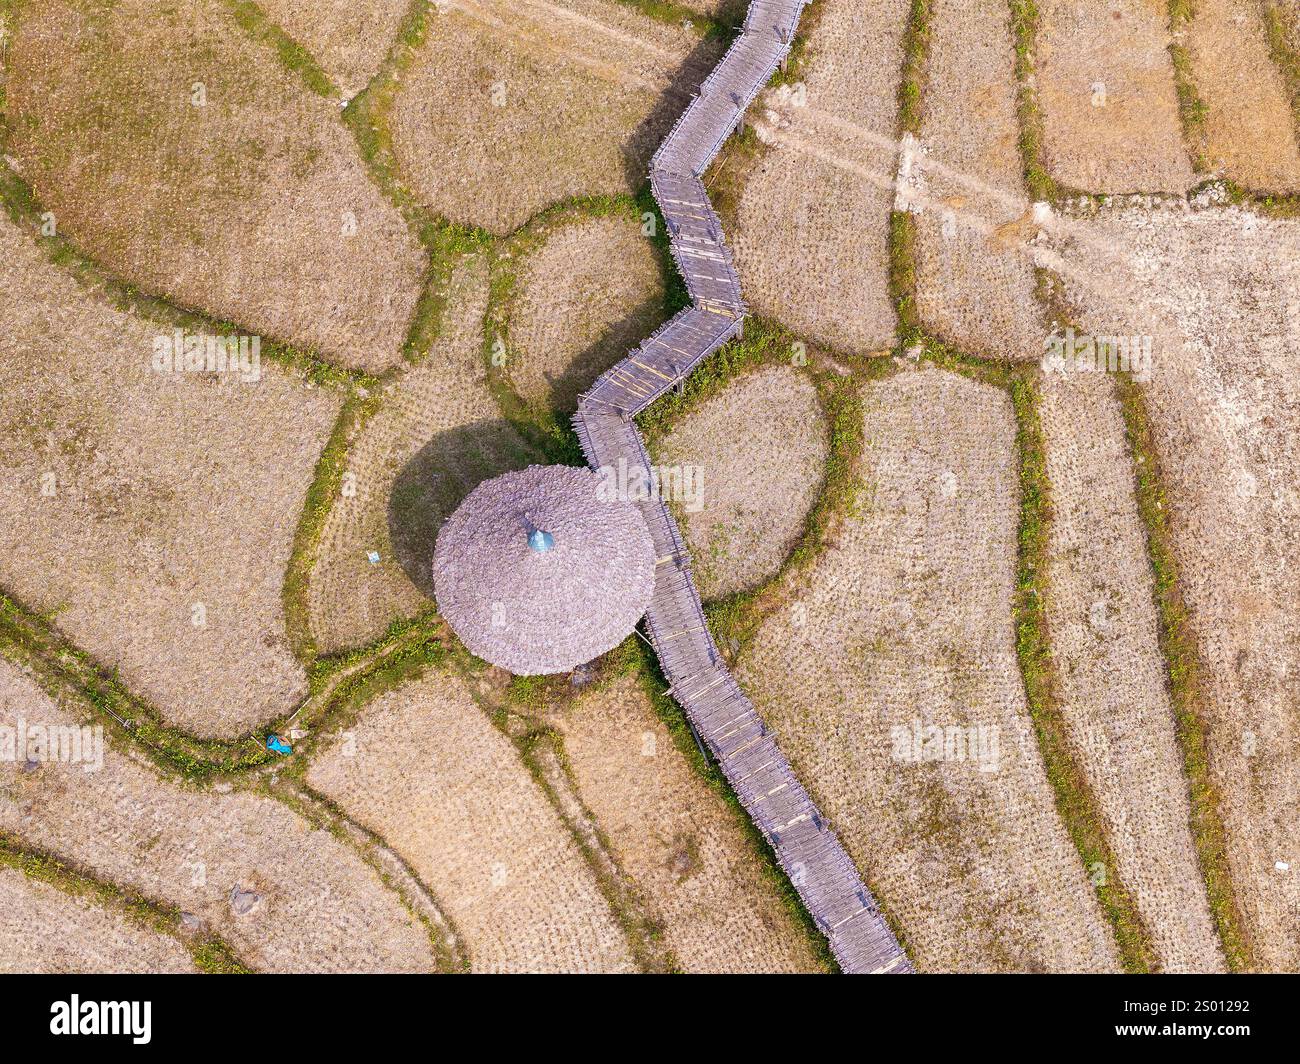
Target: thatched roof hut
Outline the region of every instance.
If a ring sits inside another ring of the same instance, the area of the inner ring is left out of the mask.
[[[440,612],[473,654],[519,675],[567,672],[616,646],[632,631],[649,603],[654,588],[655,562],[652,538],[635,503],[605,497],[599,476],[587,469],[558,466],[533,466],[480,483],[443,525],[436,542],[433,567],[435,595]]]

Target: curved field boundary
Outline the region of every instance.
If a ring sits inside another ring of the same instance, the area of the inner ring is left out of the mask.
[[[741,33],[656,152],[650,167],[651,186],[667,225],[671,251],[693,302],[605,374],[581,398],[573,421],[585,455],[593,469],[623,467],[649,485],[651,463],[633,417],[690,374],[696,365],[742,331],[745,308],[731,254],[700,177],[789,51],[806,0],[752,0]],[[727,669],[710,634],[692,575],[689,553],[674,520],[662,500],[648,498],[639,503],[656,545],[657,584],[646,614],[647,629],[675,699],[709,747],[742,804],[770,844],[845,973],[909,973],[912,968],[841,843],[798,780],[767,727]]]

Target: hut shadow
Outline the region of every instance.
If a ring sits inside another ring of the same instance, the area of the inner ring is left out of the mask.
[[[705,39],[699,42],[691,51],[681,65],[669,74],[669,88],[660,94],[650,112],[634,129],[622,146],[623,164],[628,187],[638,190],[646,180],[650,159],[699,88],[701,84],[724,54],[725,46],[721,41]]]
[[[423,594],[433,599],[432,559],[438,530],[459,504],[479,483],[508,471],[544,460],[519,437],[513,426],[502,418],[462,426],[435,436],[397,473],[386,512],[393,555],[410,581]]]

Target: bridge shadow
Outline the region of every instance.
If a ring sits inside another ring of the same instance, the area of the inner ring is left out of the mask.
[[[508,471],[545,461],[521,439],[508,420],[492,419],[449,430],[432,438],[396,475],[386,514],[394,557],[412,583],[425,595],[433,599],[432,561],[437,533],[447,518],[473,489],[484,481]]]
[[[623,359],[656,329],[666,317],[664,296],[658,292],[628,310],[615,322],[609,325],[591,342],[574,355],[559,373],[546,372],[547,392],[543,402],[560,415],[570,415],[576,410],[578,396],[592,385],[600,374]]]
[[[691,98],[725,52],[725,44],[717,40],[702,40],[694,47],[680,66],[670,74],[670,87],[660,94],[651,111],[634,129],[622,146],[623,164],[628,187],[638,190],[647,179],[650,159],[688,105]]]

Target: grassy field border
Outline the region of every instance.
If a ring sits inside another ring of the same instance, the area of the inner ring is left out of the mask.
[[[178,907],[158,902],[135,891],[96,877],[88,871],[26,844],[8,832],[0,830],[0,866],[16,869],[31,879],[50,885],[74,897],[88,899],[101,907],[116,913],[136,925],[174,939],[189,953],[197,969],[203,974],[250,974],[253,970],[242,962],[236,953],[224,939],[212,932],[190,935],[183,933],[180,926],[181,911]]]
[[[1158,621],[1159,642],[1175,721],[1175,733],[1188,783],[1192,835],[1214,922],[1230,971],[1241,972],[1254,969],[1253,949],[1227,856],[1226,830],[1221,811],[1221,796],[1210,771],[1209,726],[1204,709],[1203,666],[1181,586],[1170,524],[1169,498],[1150,415],[1141,386],[1127,375],[1117,376],[1117,389],[1131,458],[1135,493],[1153,580],[1153,595]]]
[[[639,223],[653,202],[647,185],[641,195],[601,195],[569,198],[544,209],[509,235],[494,241],[490,262],[489,296],[482,323],[481,355],[488,388],[499,411],[521,437],[549,463],[578,466],[587,465],[570,418],[541,403],[523,398],[513,381],[510,370],[518,357],[509,336],[524,272],[531,257],[543,249],[551,237],[561,229],[601,218],[626,218],[629,223]],[[680,288],[667,255],[662,219],[655,207],[655,249],[665,286],[665,312]],[[498,365],[498,354],[504,356],[504,365]]]
[[[745,0],[733,0],[720,16],[712,16],[696,10],[674,0],[610,0],[615,4],[636,10],[648,18],[671,26],[680,26],[686,23],[691,23],[702,38],[726,40],[741,27],[745,14]]]
[[[381,836],[356,820],[334,801],[310,787],[305,781],[306,763],[301,761],[290,775],[292,783],[265,777],[260,780],[257,792],[267,798],[281,803],[306,822],[329,833],[342,845],[350,849],[371,869],[387,890],[394,894],[410,916],[424,927],[439,971],[446,973],[467,973],[470,969],[470,959],[463,949],[463,938],[430,885],[424,882],[405,859]],[[382,865],[375,851],[384,850],[437,908],[439,917],[447,924],[445,929],[438,927]]]
[[[342,99],[342,93],[318,63],[312,54],[275,23],[254,0],[222,0],[224,5],[247,35],[271,47],[283,67],[298,77],[311,92],[328,99]]]
[[[813,920],[793,884],[782,868],[770,843],[755,824],[712,757],[702,751],[683,709],[668,693],[668,684],[657,659],[648,644],[638,639],[627,648],[626,656],[657,717],[667,730],[676,749],[696,773],[722,800],[733,815],[758,862],[761,876],[776,893],[782,906],[802,932],[818,964],[828,973],[841,973],[831,950],[829,940]],[[879,898],[873,888],[872,892],[879,905]]]
[[[314,636],[311,632],[310,583],[327,519],[341,491],[352,444],[379,408],[381,400],[376,396],[353,394],[346,400],[316,463],[294,534],[281,592],[286,638],[296,659],[310,673],[318,657]]]
[[[892,207],[889,214],[887,239],[888,257],[887,285],[898,323],[898,343],[901,348],[910,347],[921,339],[922,333],[917,297],[919,256],[915,217],[911,212]],[[897,122],[896,127],[900,142],[909,136],[919,138],[922,132],[931,40],[932,0],[912,0],[903,40],[903,63],[898,92]]]
[[[1124,969],[1136,973],[1156,970],[1154,947],[1130,891],[1122,883],[1104,830],[1097,800],[1072,750],[1060,706],[1059,689],[1046,614],[1048,537],[1052,513],[1039,408],[1038,366],[1032,362],[996,361],[962,353],[926,333],[916,315],[916,226],[909,212],[891,211],[889,239],[889,280],[900,328],[899,359],[909,357],[996,387],[1008,394],[1015,414],[1019,493],[1015,590],[1011,605],[1016,651],[1028,710],[1055,806],[1116,939]],[[1010,0],[1016,51],[1018,105],[1026,182],[1035,198],[1060,192],[1041,166],[1041,116],[1031,78],[1037,10],[1033,0]],[[907,35],[910,44],[905,57],[904,82],[920,84],[925,62],[926,0],[912,0],[920,29]],[[900,132],[913,132],[906,124],[919,122],[923,100],[919,92],[900,119]],[[1088,873],[1100,863],[1106,874],[1099,882]]]
[[[904,58],[898,93],[897,124],[900,134],[909,133],[919,138],[922,128],[925,90],[927,81],[933,11],[933,0],[911,0],[902,43]]]
[[[807,4],[801,16],[785,62],[778,67],[768,86],[794,85],[801,81],[805,71],[813,56],[813,50],[810,43],[825,13],[825,4],[814,0],[807,0]]]
[[[406,221],[428,256],[426,271],[403,351],[407,363],[419,363],[439,335],[446,306],[447,290],[455,264],[461,257],[491,250],[497,238],[480,227],[450,222],[425,207],[402,179],[388,121],[405,75],[411,70],[426,39],[434,9],[429,0],[411,0],[397,34],[375,76],[343,108],[340,115],[356,141],[358,153],[377,188]]]
[[[450,656],[468,693],[498,731],[512,744],[518,757],[580,851],[627,942],[633,961],[643,973],[671,974],[682,972],[679,962],[664,940],[662,925],[651,915],[653,906],[635,879],[622,867],[612,843],[596,816],[589,809],[570,765],[562,734],[541,719],[546,709],[572,702],[581,696],[560,676],[512,677],[499,697],[480,692],[473,681],[486,667],[461,646]],[[595,849],[578,831],[562,801],[544,763],[548,756],[564,779],[564,784],[597,838]]]
[[[132,284],[117,279],[100,264],[82,253],[68,238],[58,233],[46,235],[41,232],[45,210],[28,184],[12,168],[6,159],[0,159],[0,203],[12,222],[21,228],[52,264],[77,281],[90,293],[104,298],[111,308],[140,317],[168,331],[179,328],[188,332],[221,335],[256,333],[232,321],[215,318],[207,313],[146,292]],[[313,385],[347,391],[356,387],[377,386],[378,377],[331,362],[313,349],[298,346],[260,332],[261,355]],[[0,111],[0,152],[7,144],[3,115]]]
[[[1190,50],[1181,42],[1187,27],[1195,16],[1195,0],[1168,0],[1167,7],[1171,39],[1168,48],[1174,72],[1175,89],[1184,142],[1187,148],[1194,173],[1206,176],[1210,171],[1206,125],[1208,106],[1198,90],[1192,66]]]
[[[1025,185],[1031,200],[1056,203],[1064,192],[1043,164],[1044,142],[1044,120],[1035,80],[1035,68],[1037,48],[1038,11],[1035,0],[1009,0],[1013,43],[1015,55],[1014,72],[1016,95],[1016,108],[1020,131],[1018,142],[1023,165]]]
[[[379,641],[346,656],[321,662],[310,679],[312,689],[298,707],[231,739],[206,739],[167,723],[158,708],[128,689],[115,671],[69,641],[46,618],[0,588],[0,655],[30,672],[51,696],[72,695],[118,740],[133,743],[161,769],[198,786],[284,761],[265,747],[265,736],[284,732],[291,722],[310,730],[327,726],[340,716],[358,688],[399,681],[411,658],[436,656],[451,639],[444,626],[431,615],[395,623]],[[296,746],[294,757],[310,746],[310,739]]]
[[[1176,721],[1175,739],[1182,754],[1189,787],[1190,824],[1214,919],[1230,968],[1241,971],[1250,955],[1242,936],[1240,915],[1224,852],[1224,836],[1217,795],[1205,773],[1204,725],[1195,709],[1189,672],[1195,651],[1191,645],[1166,523],[1165,493],[1151,441],[1150,428],[1138,385],[1119,379],[1119,392],[1133,465],[1138,506],[1154,580],[1157,613],[1160,620],[1160,649],[1168,674]],[[1041,117],[1032,85],[1034,33],[1037,12],[1033,0],[1011,0],[1017,47],[1016,75],[1023,106],[1019,110],[1022,132],[1021,145],[1028,182],[1034,173],[1043,172],[1042,197],[1054,201],[1064,195],[1086,198],[1097,210],[1108,206],[1115,197],[1062,190],[1050,183],[1041,165]],[[1196,87],[1189,54],[1180,37],[1195,13],[1193,0],[1167,0],[1171,40],[1169,45],[1184,141],[1197,174],[1206,174],[1205,104]],[[1192,201],[1214,183],[1222,186],[1231,202],[1274,216],[1300,216],[1300,197],[1259,196],[1223,179],[1201,183],[1178,200]],[[1076,321],[1078,313],[1065,292],[1061,279],[1050,271],[1038,269],[1038,297],[1045,313],[1060,326]],[[1132,961],[1155,956],[1148,938],[1143,948],[1138,924],[1125,920]],[[1124,898],[1118,898],[1114,917],[1123,919]]]
[[[1284,17],[1276,0],[1257,0],[1271,58],[1282,78],[1288,95],[1297,135],[1300,139],[1300,56],[1293,47],[1288,37]],[[1292,16],[1300,28],[1300,12]],[[1300,40],[1300,30],[1296,35]]]
[[[1017,535],[1016,581],[1011,605],[1016,651],[1031,721],[1058,812],[1114,935],[1125,971],[1143,973],[1159,970],[1154,948],[1131,892],[1123,883],[1109,843],[1096,797],[1073,750],[1061,704],[1046,604],[1051,593],[1049,574],[1049,538],[1052,519],[1051,487],[1046,472],[1045,442],[1039,417],[1040,383],[1036,364],[996,363],[963,355],[928,337],[921,356],[923,362],[1002,389],[1011,399],[1016,421],[1017,478],[1020,496]],[[1090,874],[1099,865],[1105,873],[1100,882]]]
[[[797,541],[775,572],[753,587],[705,604],[710,629],[724,649],[733,642],[740,648],[727,656],[741,655],[763,621],[782,606],[790,593],[789,582],[812,565],[824,550],[839,523],[856,512],[862,494],[857,479],[865,444],[860,390],[865,383],[887,377],[899,368],[891,358],[861,356],[847,361],[847,374],[820,364],[816,349],[779,324],[750,316],[744,337],[730,342],[698,368],[685,383],[680,393],[668,393],[636,419],[652,455],[678,424],[745,376],[764,368],[794,368],[815,387],[828,436],[828,452],[816,500],[805,516]],[[799,343],[807,361],[801,365],[791,361]]]

